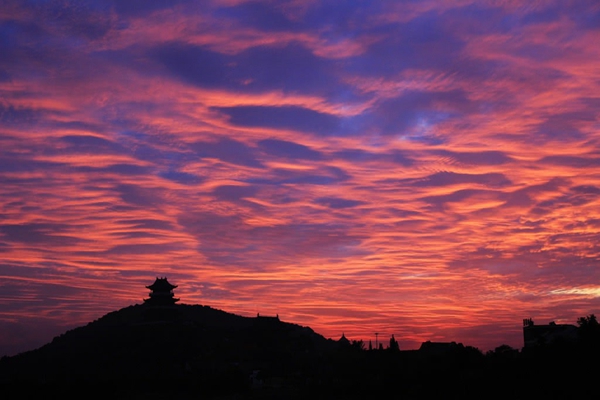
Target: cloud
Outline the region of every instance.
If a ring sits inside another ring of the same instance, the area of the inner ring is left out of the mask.
[[[228,62],[228,56],[201,47],[193,46],[181,43],[171,43],[154,50],[151,55],[155,60],[165,66],[170,73],[188,83],[205,87],[216,87],[227,86],[231,78],[228,77],[228,71],[233,69],[227,66]]]
[[[255,149],[239,141],[227,138],[220,138],[215,142],[202,141],[193,143],[190,147],[201,157],[206,157],[217,158],[225,162],[249,167],[262,168],[263,166],[258,157]]]
[[[187,185],[192,185],[197,184],[203,181],[203,179],[197,175],[179,171],[174,171],[172,170],[159,174],[163,177],[174,182]]]
[[[258,306],[331,337],[370,338],[373,332],[395,333],[405,348],[417,348],[422,340],[459,341],[493,349],[502,339],[519,348],[518,322],[524,316],[573,319],[598,306],[597,298],[581,294],[597,276],[599,222],[598,127],[597,24],[600,10],[590,2],[352,2],[280,2],[211,0],[200,7],[192,1],[4,3],[0,15],[0,169],[0,270],[11,297],[0,298],[0,324],[11,332],[7,339],[22,347],[15,333],[36,326],[52,329],[85,323],[109,311],[140,301],[156,275],[170,276],[183,302],[207,304],[244,315],[255,315]]]
[[[321,153],[301,144],[275,139],[264,139],[257,144],[267,153],[272,156],[279,157],[283,157],[291,159],[308,160],[317,161],[323,159],[323,155]]]
[[[352,208],[366,203],[359,201],[339,198],[329,197],[323,197],[315,200],[316,203],[324,205],[330,208],[337,209],[341,209]]]
[[[512,183],[502,174],[497,173],[479,174],[464,174],[448,172],[440,172],[429,176],[424,179],[414,182],[413,185],[419,187],[456,185],[465,184],[477,184],[492,188],[497,187],[505,187],[510,185]]]
[[[41,244],[49,246],[54,246],[80,245],[86,242],[86,239],[77,237],[73,235],[69,235],[71,227],[63,224],[43,223],[29,223],[25,224],[3,224],[0,229],[4,236],[4,240],[11,242],[15,242],[35,244]]]
[[[114,188],[124,202],[135,206],[147,208],[148,207],[155,207],[161,203],[161,193],[157,190],[147,188],[132,184],[121,184]]]
[[[244,127],[260,127],[276,129],[280,129],[295,130],[327,136],[338,134],[340,122],[338,118],[334,116],[317,112],[306,108],[289,106],[283,107],[247,106],[240,106],[242,107],[218,108],[219,111],[227,115],[232,124]]]
[[[67,145],[65,152],[72,153],[93,154],[104,153],[115,154],[124,153],[125,151],[122,145],[97,136],[73,135],[65,136],[59,139]]]
[[[541,159],[539,163],[546,164],[550,164],[560,166],[570,167],[575,168],[587,168],[596,166],[600,163],[600,159],[593,157],[574,156],[566,155],[555,155],[551,156],[547,156]]]
[[[454,152],[443,150],[436,150],[434,153],[444,157],[449,157],[460,163],[470,165],[500,165],[509,163],[514,160],[504,152],[495,150],[474,152]]]
[[[236,202],[244,198],[253,196],[258,192],[258,188],[254,186],[246,186],[226,185],[215,187],[212,193],[218,200],[223,201],[227,201]]]

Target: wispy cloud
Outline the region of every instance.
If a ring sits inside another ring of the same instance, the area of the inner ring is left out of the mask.
[[[198,8],[197,2],[7,2],[0,12],[0,272],[0,330],[6,354],[29,348],[50,339],[31,327],[45,325],[49,334],[90,320],[119,307],[140,302],[155,275],[169,276],[183,302],[205,304],[246,315],[273,313],[330,337],[371,338],[374,332],[395,334],[403,348],[415,348],[423,340],[456,340],[488,350],[504,342],[521,347],[520,320],[528,316],[572,322],[600,306],[593,283],[598,277],[600,223],[599,118],[600,7],[594,1],[566,2],[485,1],[357,2],[213,0]]]

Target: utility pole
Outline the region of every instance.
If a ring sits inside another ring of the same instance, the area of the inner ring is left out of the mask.
[[[380,333],[376,332],[375,334],[376,338],[376,347],[374,348],[379,349],[378,342],[378,334]]]

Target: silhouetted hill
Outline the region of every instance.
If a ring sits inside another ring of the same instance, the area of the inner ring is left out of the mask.
[[[317,334],[310,328],[284,322],[275,317],[248,318],[200,305],[178,305],[162,307],[135,305],[108,314],[86,325],[69,331],[55,338],[49,343],[38,349],[3,359],[0,363],[1,380],[5,383],[18,382],[48,385],[99,383],[124,385],[134,382],[182,381],[193,375],[195,383],[201,382],[203,386],[218,385],[224,382],[231,386],[246,384],[253,371],[260,371],[261,377],[275,373],[279,376],[303,371],[303,362],[308,370],[318,357],[337,348],[337,343]]]
[[[11,393],[7,398],[31,398],[35,397],[68,398],[85,393],[113,399],[194,398],[311,399],[398,398],[422,399],[447,398],[478,399],[483,397],[521,399],[544,398],[598,398],[598,389],[593,383],[598,371],[597,363],[600,347],[596,331],[590,332],[587,342],[537,346],[522,352],[503,345],[484,355],[478,349],[454,343],[425,342],[419,351],[381,350],[361,350],[360,342],[336,342],[320,336],[309,328],[281,321],[277,318],[249,318],[198,305],[147,306],[135,305],[110,313],[87,325],[69,331],[39,349],[2,359],[0,363],[0,394]]]

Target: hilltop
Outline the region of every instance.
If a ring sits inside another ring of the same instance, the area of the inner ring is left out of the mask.
[[[284,371],[291,368],[297,369],[303,359],[312,360],[339,347],[338,343],[325,338],[307,327],[281,321],[278,317],[244,317],[201,305],[175,305],[158,307],[145,305],[130,306],[110,313],[86,325],[66,332],[40,348],[11,357],[5,357],[0,364],[1,379],[4,383],[17,382],[28,382],[41,385],[70,383],[79,384],[93,383],[98,384],[168,381],[178,380],[191,376],[199,377],[205,384],[214,385],[227,379],[232,386],[239,380],[244,382],[253,371],[260,371],[264,374],[273,370]]]

